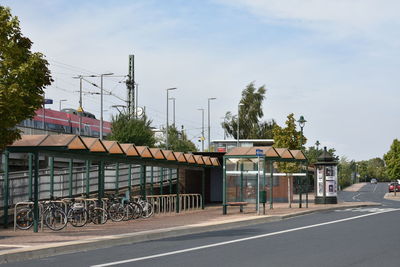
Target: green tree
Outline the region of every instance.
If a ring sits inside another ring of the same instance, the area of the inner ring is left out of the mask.
[[[292,150],[295,149],[301,149],[304,144],[306,143],[307,139],[305,136],[301,136],[301,132],[296,130],[296,121],[293,112],[287,116],[287,119],[285,123],[286,127],[283,128],[278,125],[275,126],[273,130],[274,140],[274,147],[281,148],[287,148]],[[282,172],[289,173],[293,173],[299,171],[299,164],[293,163],[279,163],[279,167]]]
[[[169,125],[168,138],[169,149],[176,151],[187,153],[188,152],[193,152],[197,151],[197,149],[194,143],[187,139],[187,137],[184,131],[182,130],[181,132],[177,130],[177,128],[174,125],[170,126]],[[159,147],[164,149],[166,148],[165,143],[162,143]]]
[[[273,138],[272,130],[277,123],[273,120],[260,123],[260,120],[263,116],[262,104],[265,98],[266,89],[264,85],[258,88],[255,87],[254,82],[251,82],[242,92],[242,97],[239,103],[239,115],[234,115],[230,111],[226,113],[222,126],[228,135],[232,136],[237,139],[238,120],[239,122],[240,139],[246,139]]]
[[[48,67],[48,63],[41,53],[32,53],[31,50],[32,43],[29,38],[23,36],[20,29],[18,17],[13,17],[9,8],[0,5],[0,119],[0,150],[4,149],[6,145],[11,143],[20,137],[20,131],[14,127],[23,120],[34,116],[36,110],[42,106],[43,100],[44,87],[51,84],[52,80]]]
[[[317,141],[318,146],[312,146],[307,148],[304,152],[308,161],[310,165],[315,164],[317,161],[318,163],[318,157],[322,154],[323,150],[322,148],[319,148],[320,143]],[[337,157],[335,154],[336,150],[333,148],[329,148],[328,151],[333,157]]]
[[[386,164],[386,174],[390,180],[393,180],[400,179],[400,141],[396,139],[395,139],[392,144],[389,151],[384,155],[384,160]]]
[[[355,172],[354,173],[355,168],[355,164],[354,161],[350,161],[344,156],[340,158],[338,166],[338,180],[339,184],[342,189],[349,186],[353,183],[353,179]]]
[[[140,119],[131,118],[129,115],[122,113],[112,118],[112,133],[108,137],[109,140],[113,140],[117,141],[121,143],[132,143],[138,146],[145,146],[154,147],[156,140],[153,133],[151,129],[151,121],[145,116]]]

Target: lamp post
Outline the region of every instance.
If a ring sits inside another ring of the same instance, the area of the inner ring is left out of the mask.
[[[113,73],[103,73],[105,74],[100,74],[101,80],[101,107],[100,124],[100,140],[104,139],[103,138],[103,76],[107,76],[115,74]]]
[[[215,100],[217,98],[208,98],[208,152],[212,151],[211,150],[211,145],[210,141],[211,137],[210,136],[210,102],[211,100]]]
[[[239,147],[240,131],[240,107],[244,105],[243,103],[239,103],[238,108],[238,116],[237,131],[237,147]]]
[[[169,113],[169,91],[178,89],[174,87],[175,88],[168,88],[166,89],[167,93],[167,111],[166,109],[167,114],[166,129],[166,149],[168,149],[168,138],[169,122],[169,115],[168,117]]]
[[[305,125],[306,121],[307,122],[304,118],[304,116],[300,116],[299,120],[297,121],[299,124],[301,130],[300,143],[300,149],[303,153],[303,129]],[[300,191],[299,200],[299,208],[302,208],[302,184],[303,183],[299,182]],[[307,181],[306,199],[306,206],[308,209],[308,183]],[[307,176],[307,169],[306,171],[306,178]],[[300,177],[299,179],[301,179]]]
[[[175,102],[176,98],[172,97],[168,99],[173,101],[173,125],[175,128]]]
[[[201,135],[202,134],[201,138],[202,146],[202,152],[204,152],[204,110],[205,109],[201,108],[197,110],[203,111],[202,112],[202,131]]]
[[[59,111],[63,110],[62,109],[62,102],[68,101],[66,99],[62,99],[60,100],[59,101]]]

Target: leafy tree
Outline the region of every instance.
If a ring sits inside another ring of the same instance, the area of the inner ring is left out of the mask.
[[[239,115],[233,115],[230,111],[226,113],[222,126],[228,135],[232,136],[237,139],[238,120],[240,124],[239,129],[241,139],[273,138],[272,130],[277,123],[273,120],[260,123],[260,120],[263,116],[262,104],[265,97],[266,90],[264,85],[258,88],[255,87],[254,82],[251,82],[242,92],[242,97],[239,103]]]
[[[286,127],[283,128],[278,125],[275,126],[273,130],[274,140],[274,147],[282,148],[295,149],[301,149],[306,142],[308,138],[301,136],[301,132],[296,130],[296,121],[293,112],[287,116]],[[299,165],[295,163],[279,163],[279,167],[282,172],[289,173],[293,173],[299,171]]]
[[[197,151],[197,149],[194,143],[187,139],[187,137],[184,131],[180,132],[177,129],[174,125],[170,126],[169,127],[168,136],[168,140],[169,148],[167,149],[170,149],[174,151],[185,152],[185,153],[189,152],[193,152]],[[160,148],[166,148],[165,143],[160,144]]]
[[[389,151],[384,155],[384,160],[386,164],[386,174],[390,180],[395,180],[400,178],[400,141],[396,139],[395,139],[392,144]]]
[[[109,140],[114,140],[123,143],[132,143],[139,146],[145,146],[154,147],[156,140],[153,133],[151,129],[151,122],[145,115],[143,118],[139,119],[132,118],[126,114],[122,113],[112,118],[112,133],[108,137]]]
[[[0,150],[4,149],[6,145],[11,143],[20,137],[20,131],[14,127],[24,119],[31,118],[35,115],[35,111],[43,105],[43,99],[44,87],[51,84],[52,79],[48,67],[48,63],[41,53],[32,53],[31,50],[32,43],[29,38],[23,36],[20,29],[18,17],[13,17],[9,8],[0,5],[0,106]]]
[[[338,180],[339,184],[342,189],[353,184],[353,174],[355,169],[355,165],[354,161],[350,161],[344,156],[340,158],[338,166]]]
[[[368,160],[368,172],[369,178],[376,178],[381,181],[385,180],[385,173],[386,169],[384,160],[378,157],[376,158],[375,158]]]
[[[319,148],[320,143],[317,141],[316,145],[318,144],[318,146],[313,146],[310,147],[304,151],[310,165],[312,165],[318,162],[318,157],[322,154],[323,150],[324,149]],[[328,151],[333,157],[337,157],[335,154],[336,150],[333,148],[329,148]]]

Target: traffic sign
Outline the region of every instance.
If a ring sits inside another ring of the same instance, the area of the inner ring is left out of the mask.
[[[44,99],[44,104],[53,104],[53,100],[51,99]]]
[[[256,149],[256,155],[257,157],[261,157],[264,156],[263,150],[261,149]]]

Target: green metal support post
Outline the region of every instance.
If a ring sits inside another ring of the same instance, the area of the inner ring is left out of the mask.
[[[141,198],[143,195],[143,165],[140,165],[139,172],[139,191]]]
[[[50,175],[50,195],[51,197],[54,196],[54,157],[49,157],[49,161]]]
[[[160,195],[163,195],[163,183],[164,173],[164,169],[165,168],[161,167],[160,182]]]
[[[201,203],[203,211],[205,208],[205,170],[203,167],[202,174],[202,203]]]
[[[86,188],[85,193],[86,191],[86,197],[89,197],[90,191],[90,170],[91,162],[90,160],[86,160],[85,163],[86,171],[85,169],[86,173],[85,172],[86,176]]]
[[[180,198],[179,193],[180,195],[179,177],[179,167],[177,170],[177,175],[176,192],[176,213],[179,213],[180,211]]]
[[[39,188],[39,153],[37,152],[35,152],[34,156],[35,160],[34,173],[33,194],[34,202],[34,210],[33,214],[34,224],[34,232],[38,233],[39,217],[39,205],[38,200],[39,202],[39,196],[38,192]]]
[[[150,171],[151,176],[150,179],[150,194],[153,195],[154,195],[154,168],[155,167],[151,166]]]
[[[132,169],[131,171],[132,167],[130,163],[128,166],[128,188],[129,196],[131,196],[132,186]]]
[[[244,180],[243,174],[244,166],[242,162],[240,162],[240,202],[243,202],[244,200],[243,194]],[[243,205],[241,205],[240,208],[240,212],[243,212]]]
[[[3,202],[4,200],[3,207],[4,210],[3,215],[3,226],[4,228],[8,228],[8,216],[9,188],[9,151],[5,150],[3,157],[4,174],[3,193]]]
[[[168,169],[169,173],[169,194],[172,194],[172,169]]]
[[[270,161],[270,209],[273,209],[273,161]]]
[[[33,179],[33,166],[34,154],[32,153],[28,153],[28,173],[29,171],[28,178],[28,197],[30,201],[32,199],[32,195]]]
[[[104,161],[100,161],[99,163],[98,170],[98,200],[101,201],[104,196]]]
[[[309,201],[308,197],[309,185],[308,167],[308,162],[306,162],[306,208],[308,208]]]
[[[143,183],[141,194],[142,199],[146,200],[147,191],[146,193],[147,181],[147,168],[145,164],[144,166],[143,164],[141,173],[142,177],[142,185]]]
[[[115,174],[116,172],[115,181],[115,190],[117,197],[119,194],[119,174],[120,166],[118,162],[116,164],[116,170]]]
[[[226,215],[227,213],[227,198],[226,193],[227,195],[226,184],[226,160],[227,159],[223,158],[223,215]]]
[[[73,159],[71,159],[73,158],[69,159],[69,172],[68,179],[69,183],[67,184],[69,184],[68,189],[69,194],[69,198],[72,198],[73,194]]]
[[[261,198],[263,206],[263,215],[267,214],[266,213],[266,207],[265,209],[266,202],[266,198],[267,194],[266,193],[266,162],[266,158],[264,155],[263,160],[263,164],[262,168],[263,172],[262,183]]]

